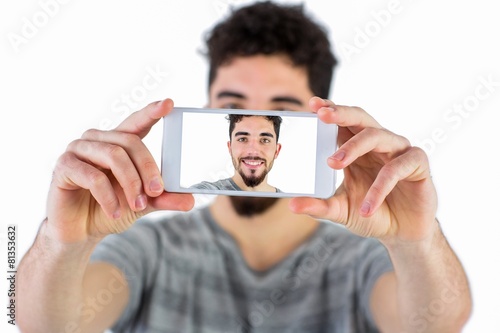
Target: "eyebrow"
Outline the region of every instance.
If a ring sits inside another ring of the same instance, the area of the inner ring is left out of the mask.
[[[242,136],[249,136],[250,134],[249,132],[239,131],[234,134],[235,137]],[[272,133],[268,132],[263,132],[259,134],[259,136],[268,137],[274,138],[274,135]]]
[[[271,99],[271,102],[276,103],[287,103],[294,104],[298,106],[303,106],[303,103],[298,99],[294,97],[288,96],[276,96]],[[232,91],[224,90],[226,91],[222,91],[217,94],[217,99],[219,99],[227,97],[241,99],[246,100],[247,98],[246,96],[240,93]]]
[[[298,99],[293,97],[287,96],[277,96],[279,97],[274,97],[272,100],[272,102],[277,103],[287,103],[294,104],[298,106],[303,106],[303,103]]]
[[[224,97],[229,97],[241,99],[246,99],[246,97],[242,94],[236,92],[228,91],[222,91],[217,94],[217,99],[226,98]]]

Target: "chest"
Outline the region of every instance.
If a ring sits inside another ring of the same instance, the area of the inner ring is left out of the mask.
[[[186,258],[186,253],[177,256],[172,256],[158,268],[154,289],[144,295],[146,305],[141,314],[149,325],[165,332],[173,331],[195,332],[354,332],[353,328],[358,316],[358,296],[356,291],[353,267],[345,267],[334,270],[329,269],[329,261],[313,255],[306,255],[288,263],[284,263],[263,275],[256,274],[237,259],[229,255],[205,252],[203,255],[199,254]]]

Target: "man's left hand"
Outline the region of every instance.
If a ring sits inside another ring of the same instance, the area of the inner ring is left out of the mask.
[[[417,147],[413,147],[408,140],[385,129],[362,108],[337,105],[330,101],[315,97],[310,100],[311,109],[318,114],[319,119],[326,123],[338,125],[338,150],[326,161],[331,168],[344,171],[344,179],[333,197],[327,199],[305,198],[295,198],[290,201],[290,208],[296,213],[302,213],[343,224],[354,233],[366,237],[376,237],[382,240],[412,242],[426,239],[435,231],[437,203],[436,191],[431,178],[428,160],[424,151]]]

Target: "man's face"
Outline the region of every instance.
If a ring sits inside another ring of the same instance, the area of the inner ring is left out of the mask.
[[[289,59],[284,56],[268,56],[260,55],[248,57],[237,57],[227,64],[218,68],[215,78],[209,90],[209,108],[231,108],[255,110],[275,110],[310,111],[308,101],[314,96],[309,87],[307,73],[304,68],[294,67]],[[237,213],[243,216],[252,216],[264,212],[276,202],[278,198],[259,198],[230,196],[230,199]]]
[[[257,116],[251,116],[243,118],[235,124],[235,128],[231,134],[231,141],[228,142],[228,147],[234,167],[241,177],[246,185],[250,187],[254,187],[262,183],[265,179],[280,151],[281,145],[277,143],[277,136],[274,129],[273,122],[265,117]]]

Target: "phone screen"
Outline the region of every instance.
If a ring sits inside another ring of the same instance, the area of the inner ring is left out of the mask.
[[[197,193],[244,196],[285,197],[306,196],[326,198],[332,196],[335,189],[335,171],[327,165],[327,158],[333,154],[336,148],[337,125],[322,123],[313,112],[258,110],[209,109],[175,107],[164,119],[164,125],[162,155],[162,175],[165,185],[165,190],[170,192]]]
[[[228,146],[230,139],[228,115],[203,112],[188,112],[182,114],[182,132],[180,176],[180,186],[186,189],[202,182],[215,182],[233,177],[238,168],[244,168],[240,159],[250,155],[260,155],[267,167],[267,183],[284,193],[292,193],[315,194],[316,166],[317,117],[302,117],[280,116],[281,120],[277,142],[280,146],[279,153],[276,158],[272,156],[262,156],[265,154],[257,147],[248,148],[246,152],[242,151],[237,152]],[[254,126],[249,120],[245,122],[241,121],[237,128],[240,132],[251,132],[245,126]],[[233,148],[237,140],[247,140],[244,136],[240,138],[233,138]]]

